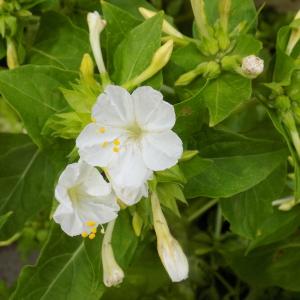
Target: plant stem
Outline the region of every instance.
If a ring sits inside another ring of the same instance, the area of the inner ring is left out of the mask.
[[[193,221],[199,217],[212,207],[217,203],[218,203],[219,199],[217,197],[216,199],[212,199],[211,201],[207,203],[198,210],[188,217],[188,222],[192,222]]]

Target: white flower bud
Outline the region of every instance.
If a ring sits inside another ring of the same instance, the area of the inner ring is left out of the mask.
[[[103,240],[102,245],[102,253],[103,275],[103,281],[105,285],[105,286],[110,287],[115,286],[121,284],[124,278],[124,273],[123,271],[116,261],[115,258],[112,247],[111,243],[112,237],[113,227],[114,229],[115,220],[108,224]]]
[[[288,211],[290,210],[297,204],[295,200],[294,196],[290,196],[285,198],[276,200],[272,202],[273,207],[274,206],[278,206],[278,209],[282,211]]]
[[[103,59],[100,43],[100,34],[103,30],[107,24],[105,20],[104,21],[96,10],[95,12],[91,13],[93,12],[88,13],[87,18],[88,25],[89,29],[89,37],[91,46],[93,53],[100,75],[103,74],[107,74]]]
[[[249,55],[251,56],[244,57],[242,61],[242,72],[246,75],[248,75],[252,77],[256,77],[262,73],[264,69],[264,61],[260,58],[254,55]]]
[[[154,226],[157,238],[157,248],[161,261],[170,277],[173,282],[179,282],[186,279],[188,277],[189,267],[187,258],[177,240],[172,236],[170,232],[165,218],[162,212],[157,194],[153,193],[151,198]]]

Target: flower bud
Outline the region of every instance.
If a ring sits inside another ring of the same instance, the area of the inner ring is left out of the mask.
[[[173,49],[173,40],[169,40],[154,53],[152,60],[149,66],[139,75],[137,77],[126,83],[122,86],[130,90],[137,86],[141,83],[145,81],[150,78],[158,72],[169,62]]]
[[[88,82],[93,82],[94,80],[94,66],[93,61],[91,57],[88,53],[85,53],[82,59],[80,67],[80,72],[83,79]]]
[[[182,155],[180,159],[180,161],[187,161],[191,159],[199,153],[199,151],[197,150],[185,150]]]
[[[102,253],[103,275],[103,281],[105,285],[105,286],[110,287],[115,286],[121,284],[124,278],[124,273],[122,269],[118,264],[115,259],[111,243],[112,238],[112,234],[115,222],[115,220],[113,220],[107,225],[106,232],[105,232],[102,244]]]
[[[7,65],[9,69],[13,69],[19,66],[18,57],[16,48],[15,43],[11,38],[7,38]]]
[[[289,56],[291,54],[294,48],[299,41],[300,39],[300,26],[295,27],[297,28],[293,28],[290,36],[286,50],[286,52]],[[299,10],[294,19],[295,20],[300,19],[300,12]]]
[[[282,211],[288,211],[292,209],[297,203],[296,204],[295,198],[294,196],[290,196],[285,198],[276,200],[272,202],[273,207],[274,206],[278,206],[278,209]]]
[[[242,61],[242,65],[241,68],[242,72],[246,75],[248,75],[253,78],[257,77],[258,76],[263,72],[264,68],[264,61],[260,58],[254,55],[249,55],[251,56],[244,57]]]
[[[173,36],[181,39],[182,38],[184,37],[182,33],[181,33],[173,26],[167,21],[165,19],[163,20],[162,31],[165,33],[171,36]],[[156,15],[157,13],[142,7],[141,8],[140,6],[139,11],[145,19],[148,19]]]
[[[170,277],[173,282],[179,282],[186,279],[188,277],[189,267],[187,258],[177,240],[172,236],[170,232],[165,218],[162,212],[160,205],[159,200],[156,194],[157,193],[153,193],[151,199],[153,217],[154,227],[156,233],[157,239],[157,248],[161,261]]]
[[[94,57],[103,83],[104,85],[108,83],[109,83],[108,75],[105,66],[103,59],[100,43],[100,33],[102,32],[106,25],[106,21],[102,19],[98,12],[96,11],[92,13],[91,12],[87,14],[87,19],[89,30],[89,38]]]

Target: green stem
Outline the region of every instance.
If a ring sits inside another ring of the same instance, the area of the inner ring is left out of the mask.
[[[199,217],[212,207],[216,204],[217,204],[219,200],[217,197],[216,199],[212,199],[211,201],[207,203],[198,210],[188,217],[188,222],[192,222],[193,221]]]
[[[219,204],[217,209],[216,220],[214,236],[216,240],[219,240],[221,235],[222,225],[222,210],[220,204]]]
[[[11,245],[13,243],[20,238],[21,234],[22,233],[17,232],[19,233],[14,234],[12,237],[7,240],[3,241],[0,241],[0,247],[3,247]]]

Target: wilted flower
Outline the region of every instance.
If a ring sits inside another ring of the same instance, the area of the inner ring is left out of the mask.
[[[121,283],[122,283],[124,277],[124,273],[122,269],[118,264],[115,259],[111,243],[112,238],[112,234],[115,222],[116,221],[113,221],[108,224],[103,240],[102,245],[102,253],[103,275],[103,280],[104,284],[108,287],[119,285]]]
[[[61,225],[62,230],[70,236],[75,236],[80,234],[84,237],[89,236],[90,240],[94,238],[96,233],[96,229],[99,224],[103,224],[109,222],[117,217],[117,213],[119,209],[115,196],[112,192],[110,184],[105,181],[97,169],[83,162],[69,164],[59,178],[55,191],[55,196],[59,204],[53,216],[54,220]]]
[[[115,185],[123,187],[133,187],[137,188],[147,181],[152,172],[166,169],[175,165],[182,154],[183,149],[182,142],[178,136],[171,130],[175,123],[175,112],[172,105],[164,101],[161,93],[150,87],[145,86],[137,89],[130,95],[123,87],[109,85],[99,97],[93,108],[92,115],[94,122],[87,125],[83,130],[76,140],[76,144],[79,149],[80,157],[88,163],[94,166],[105,167],[109,175],[112,179]]]
[[[189,267],[187,258],[178,242],[171,234],[169,230],[168,225],[161,209],[159,200],[154,192],[151,198],[153,216],[154,228],[156,233],[157,239],[157,249],[161,260],[172,281],[175,282],[179,282],[186,279],[188,277]]]

